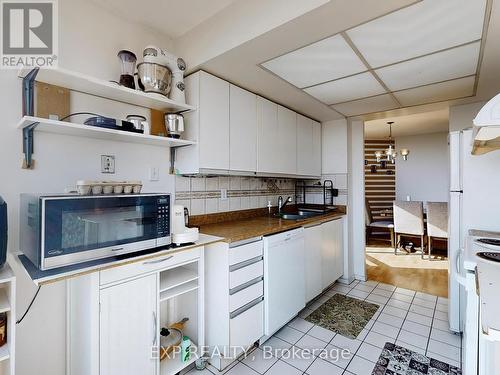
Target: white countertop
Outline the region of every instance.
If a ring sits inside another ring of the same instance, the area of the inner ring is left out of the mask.
[[[9,254],[10,258],[10,263],[14,264],[24,270],[36,285],[41,285],[56,282],[81,275],[127,264],[144,261],[145,260],[163,256],[169,254],[180,252],[197,247],[206,245],[217,242],[224,241],[224,238],[200,233],[199,240],[193,244],[179,247],[175,247],[164,249],[155,252],[134,256],[132,253],[130,257],[117,259],[109,258],[91,262],[87,262],[79,265],[64,267],[46,271],[40,271],[30,262],[25,265],[18,256],[23,254],[20,252]]]

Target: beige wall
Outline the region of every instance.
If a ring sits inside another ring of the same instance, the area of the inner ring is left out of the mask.
[[[449,183],[449,160],[448,133],[436,133],[432,134],[427,134],[395,138],[397,152],[402,148],[407,148],[411,151],[406,162],[399,155],[396,161],[396,199],[401,200],[405,200],[408,195],[411,200],[430,201],[448,201]]]

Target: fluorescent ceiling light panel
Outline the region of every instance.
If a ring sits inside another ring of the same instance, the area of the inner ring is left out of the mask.
[[[374,68],[430,53],[476,40],[481,38],[485,12],[486,0],[424,0],[418,3],[402,9],[347,31],[349,36],[371,66]]]
[[[398,104],[394,100],[389,94],[385,94],[377,96],[358,100],[335,105],[331,107],[347,116],[352,116],[383,111],[398,108]]]
[[[305,89],[305,91],[319,100],[327,104],[333,104],[385,93],[386,91],[374,77],[371,73],[367,72],[353,76],[329,82]]]
[[[480,41],[472,44],[425,56],[376,70],[377,74],[388,87],[391,91],[395,91],[447,80],[453,79],[475,74],[479,57]]]
[[[262,66],[266,68],[285,80],[300,88],[309,86],[354,74],[367,70],[364,64],[350,47],[341,35],[336,35],[263,63]]]
[[[409,106],[454,99],[469,96],[473,94],[473,90],[475,77],[467,77],[459,79],[416,88],[393,93],[403,106]]]

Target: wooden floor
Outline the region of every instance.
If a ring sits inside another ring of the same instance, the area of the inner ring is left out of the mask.
[[[367,245],[366,250],[366,266],[367,276],[369,280],[373,280],[413,290],[420,291],[443,297],[448,297],[448,263],[445,250],[438,250],[432,252],[436,254],[432,261],[428,260],[426,254],[425,259],[421,259],[420,253],[406,254],[402,252],[395,256],[394,251],[387,242],[378,240],[370,240]]]

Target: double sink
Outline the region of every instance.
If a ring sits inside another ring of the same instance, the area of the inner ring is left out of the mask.
[[[316,208],[300,207],[300,206],[292,210],[287,210],[287,212],[276,213],[275,216],[285,220],[304,220],[313,217],[322,215],[331,212],[335,210],[333,207],[329,208]]]

